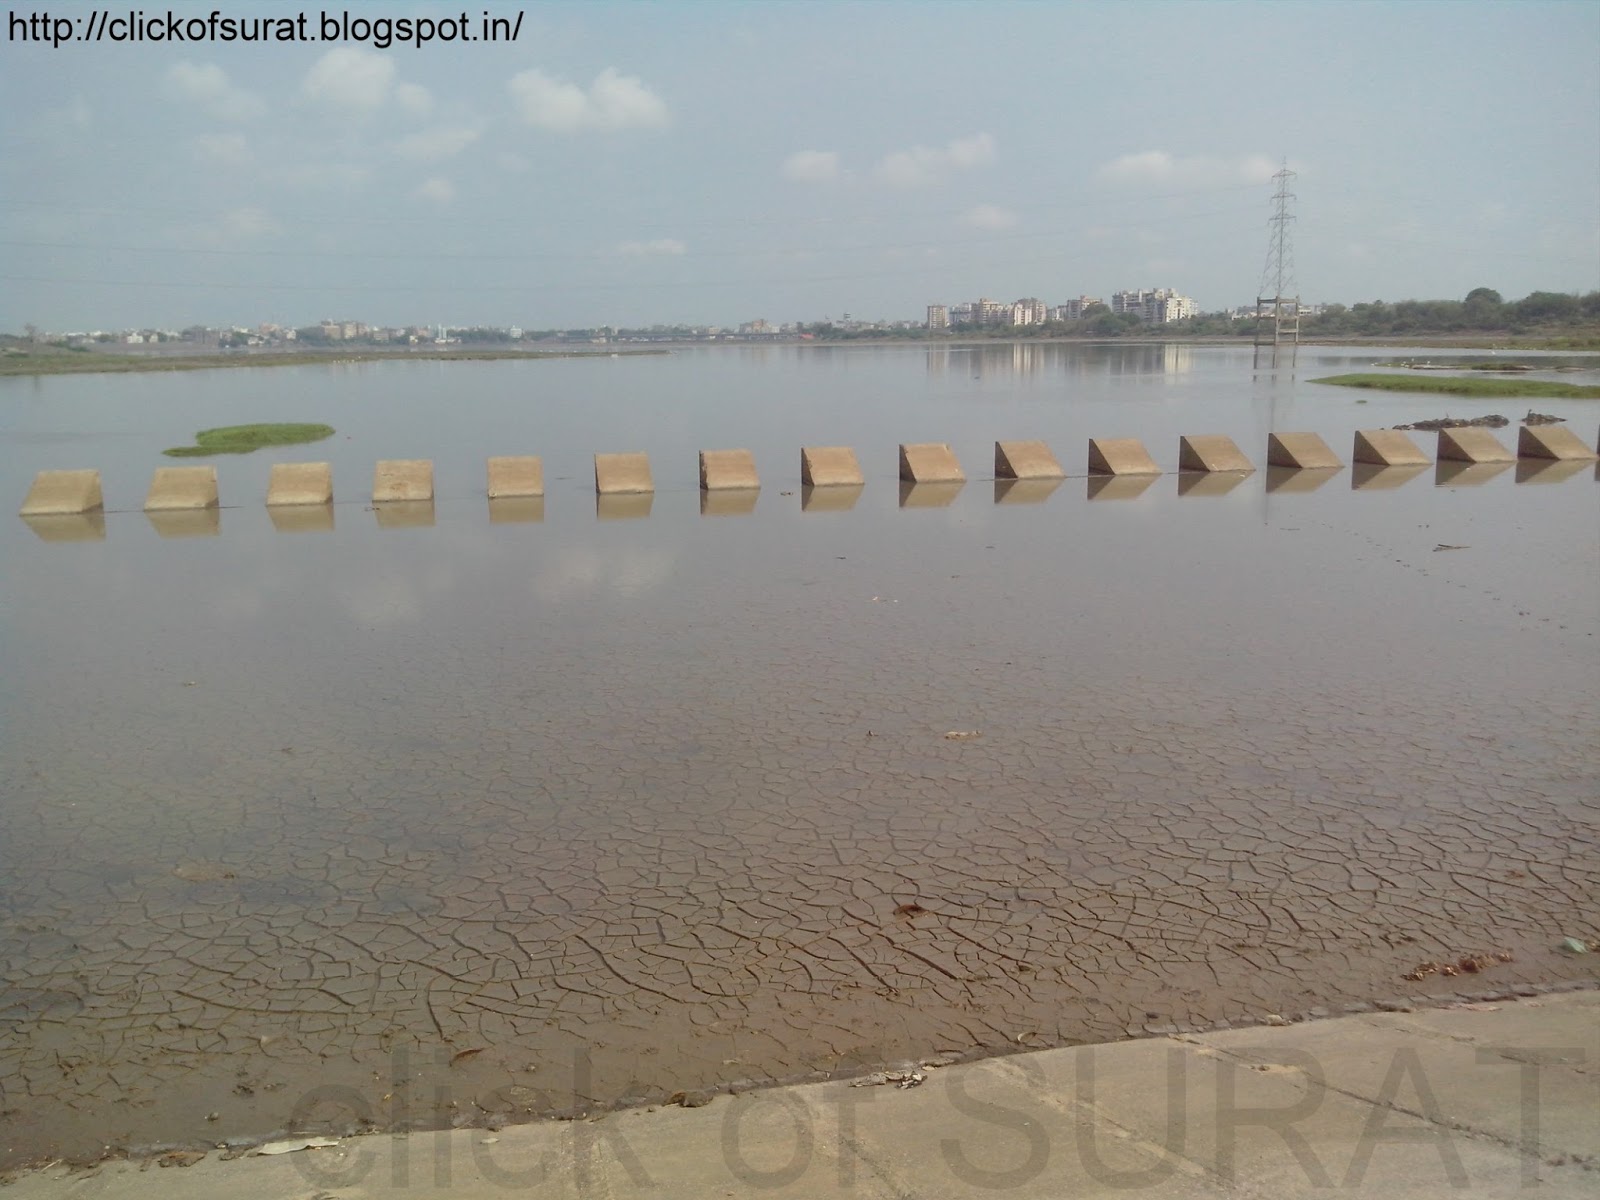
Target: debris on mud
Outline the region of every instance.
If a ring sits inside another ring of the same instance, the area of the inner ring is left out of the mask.
[[[174,1150],[163,1154],[156,1160],[158,1167],[165,1168],[175,1167],[184,1168],[191,1166],[201,1161],[206,1157],[206,1153],[202,1151],[192,1151]]]
[[[1457,428],[1474,427],[1501,428],[1510,424],[1509,419],[1499,414],[1491,414],[1475,418],[1458,418],[1446,417],[1419,421],[1407,424],[1398,424],[1392,427],[1397,430],[1432,431]]]
[[[978,730],[953,730],[945,733],[943,737],[948,740],[960,740],[976,738],[982,735]]]
[[[333,1147],[340,1145],[339,1139],[318,1136],[314,1137],[302,1137],[265,1143],[255,1150],[256,1155],[276,1155],[310,1149]]]
[[[450,1066],[454,1066],[464,1061],[482,1053],[487,1047],[474,1047],[456,1052],[450,1059]]]
[[[1446,977],[1451,977],[1463,974],[1476,974],[1494,965],[1514,961],[1514,955],[1509,951],[1502,950],[1491,953],[1464,955],[1452,962],[1424,962],[1401,977],[1409,981],[1418,981],[1434,974]]]
[[[1569,954],[1581,954],[1588,953],[1591,948],[1589,944],[1577,938],[1567,937],[1561,942],[1560,949]]]
[[[696,1108],[705,1106],[711,1103],[713,1096],[711,1092],[703,1090],[676,1091],[668,1099],[667,1103],[677,1105],[684,1108]]]
[[[899,904],[894,910],[894,916],[910,919],[928,912],[926,908],[915,902]]]
[[[1451,544],[1439,543],[1434,547],[1434,552],[1457,550],[1469,548],[1471,546],[1460,544]]]
[[[851,1082],[850,1087],[860,1087],[883,1086],[893,1082],[898,1089],[903,1090],[919,1086],[926,1081],[926,1073],[920,1069],[912,1068],[876,1072]]]
[[[213,882],[236,878],[236,872],[221,864],[213,862],[190,861],[181,863],[172,870],[172,874],[183,881],[196,883]]]

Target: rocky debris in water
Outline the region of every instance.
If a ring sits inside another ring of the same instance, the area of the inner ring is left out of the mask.
[[[1526,417],[1522,419],[1522,424],[1530,426],[1545,425],[1564,422],[1565,418],[1547,414],[1540,414],[1530,409]]]
[[[711,1092],[703,1090],[676,1091],[669,1098],[667,1103],[679,1105],[684,1108],[696,1108],[710,1104],[714,1096]]]
[[[1502,428],[1510,424],[1509,419],[1497,413],[1474,418],[1458,418],[1446,417],[1419,421],[1408,424],[1397,424],[1391,428],[1397,430],[1426,431],[1435,431],[1446,429],[1473,427]]]
[[[1498,963],[1508,963],[1514,961],[1514,955],[1509,951],[1502,950],[1489,954],[1463,955],[1453,962],[1427,962],[1420,964],[1412,971],[1401,977],[1407,981],[1417,981],[1434,974],[1449,977],[1464,974],[1476,974]]]

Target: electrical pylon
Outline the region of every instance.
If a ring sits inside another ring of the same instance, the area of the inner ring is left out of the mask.
[[[1276,188],[1273,198],[1273,214],[1269,220],[1268,252],[1257,297],[1255,344],[1258,348],[1271,345],[1275,365],[1278,348],[1285,343],[1298,347],[1300,306],[1296,290],[1293,249],[1291,204],[1296,198],[1291,188],[1297,174],[1288,168],[1285,160],[1279,171],[1272,176]]]

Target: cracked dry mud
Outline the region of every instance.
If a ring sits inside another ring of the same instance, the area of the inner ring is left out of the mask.
[[[585,514],[518,531],[442,504],[440,528],[400,540],[341,516],[337,539],[278,538],[243,514],[210,544],[141,542],[137,514],[115,517],[109,541],[65,557],[13,545],[31,574],[12,591],[27,636],[6,694],[0,1044],[4,1163],[362,1127],[502,1122],[822,1072],[874,1070],[916,1056],[1013,1050],[1457,988],[1460,980],[1401,981],[1417,962],[1507,948],[1516,959],[1483,972],[1484,987],[1591,977],[1591,963],[1554,952],[1567,928],[1596,926],[1597,704],[1591,570],[1540,581],[1538,537],[1517,544],[1492,514],[1537,507],[1567,535],[1593,516],[1582,482],[1493,496],[1428,489],[1385,507],[1345,490],[1302,498],[1280,530],[1235,507],[1161,494],[1151,504],[1095,510],[1077,496],[1001,520],[969,496],[943,525],[885,509],[817,521],[775,506],[741,523],[678,519],[667,495],[649,522],[601,527]],[[1480,513],[1471,541],[1503,547],[1497,560],[1431,555],[1436,514]]]

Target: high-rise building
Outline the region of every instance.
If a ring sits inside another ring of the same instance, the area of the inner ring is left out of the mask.
[[[951,323],[950,310],[945,304],[929,304],[926,310],[926,325],[929,330],[948,329]]]
[[[1198,306],[1192,299],[1180,295],[1171,289],[1122,290],[1113,294],[1111,306],[1114,313],[1131,313],[1147,324],[1164,324],[1198,315]]]

